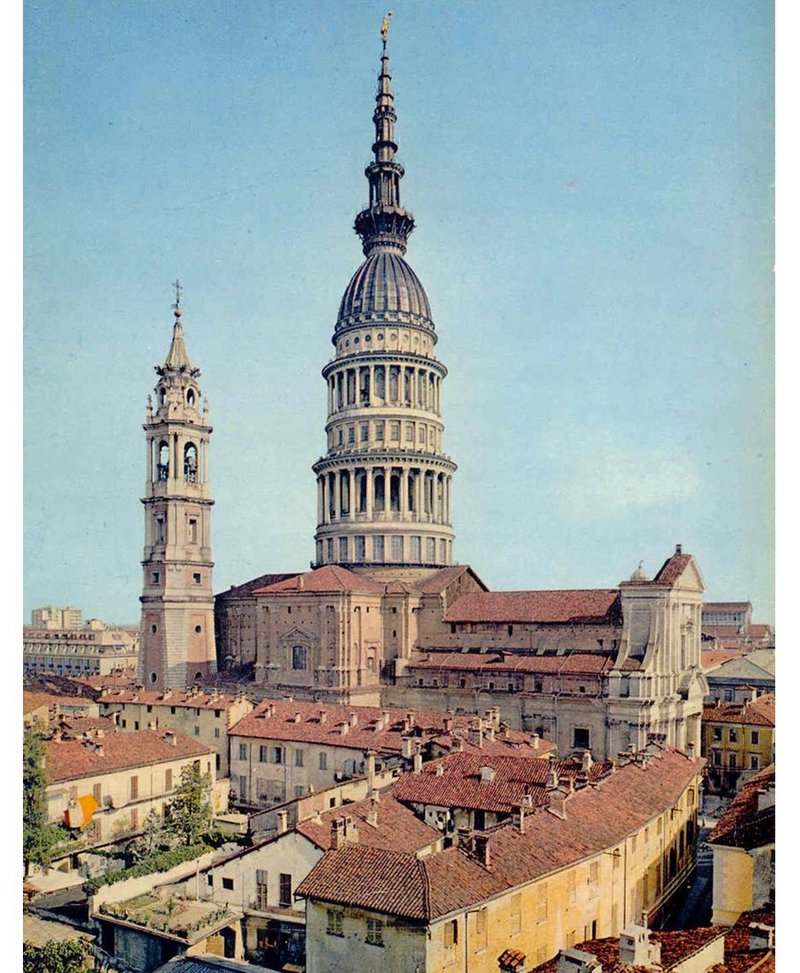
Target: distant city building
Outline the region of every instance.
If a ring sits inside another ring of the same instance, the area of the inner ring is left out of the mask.
[[[108,675],[114,671],[137,665],[139,642],[139,627],[114,627],[93,618],[84,627],[48,628],[23,627],[23,674],[41,674],[55,676],[76,676]]]
[[[775,885],[775,768],[774,763],[746,781],[707,839],[713,851],[713,909],[712,922],[730,925],[744,912],[770,904],[774,907]]]
[[[81,609],[71,606],[61,607],[47,606],[31,610],[31,627],[38,629],[80,629],[83,625]]]
[[[141,626],[142,640],[138,671],[140,684],[150,689],[184,689],[193,681],[206,679],[216,672],[212,582],[211,525],[211,497],[208,476],[208,457],[212,428],[209,422],[207,399],[202,398],[198,382],[201,373],[188,358],[178,301],[175,306],[172,341],[164,364],[156,366],[155,406],[148,396],[145,430],[147,438],[147,468],[145,506],[145,537]]]
[[[752,603],[748,602],[707,602],[703,604],[702,618],[703,628],[717,626],[733,626],[746,631],[752,620]]]

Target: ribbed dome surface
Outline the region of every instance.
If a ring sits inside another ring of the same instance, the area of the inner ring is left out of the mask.
[[[361,322],[365,317],[374,313],[382,315],[386,312],[395,312],[404,317],[409,316],[410,323],[421,324],[429,328],[433,328],[429,303],[421,282],[404,258],[393,251],[378,251],[369,256],[354,274],[344,293],[339,310],[337,329]]]

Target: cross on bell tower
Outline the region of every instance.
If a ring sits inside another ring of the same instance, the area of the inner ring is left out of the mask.
[[[197,383],[201,373],[189,360],[181,319],[180,295],[183,287],[176,279],[172,341],[165,361],[156,367],[155,405],[149,395],[144,427],[147,439],[147,478],[144,497],[145,523],[144,571],[138,682],[147,688],[184,688],[190,683],[216,673],[210,528],[212,500],[208,480],[208,455],[211,432],[207,403]]]

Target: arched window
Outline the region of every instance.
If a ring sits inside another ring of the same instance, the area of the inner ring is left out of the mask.
[[[169,474],[169,446],[166,441],[162,441],[159,446],[157,469],[157,477],[159,481],[167,481]]]
[[[195,403],[195,398],[196,398],[194,390],[190,388],[187,392],[186,396],[187,406],[193,407]]]
[[[184,449],[184,481],[193,483],[197,481],[197,447],[192,443],[188,443]]]

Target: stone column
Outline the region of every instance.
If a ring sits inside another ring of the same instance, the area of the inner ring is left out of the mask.
[[[357,495],[356,486],[355,467],[348,471],[348,521],[355,522],[356,500]]]
[[[369,395],[367,405],[372,406],[375,401],[375,365],[369,365]]]
[[[405,520],[407,518],[408,510],[408,468],[404,465],[400,467],[400,509],[401,519]]]
[[[333,495],[334,503],[334,520],[339,521],[341,518],[341,480],[340,471],[336,471],[334,474],[334,491]]]
[[[318,509],[317,520],[318,525],[323,523],[323,508],[324,501],[323,494],[322,477],[318,476],[317,481],[317,507]]]
[[[365,472],[366,482],[366,499],[365,510],[366,518],[368,521],[372,519],[374,481],[374,471],[373,467],[368,467]]]

